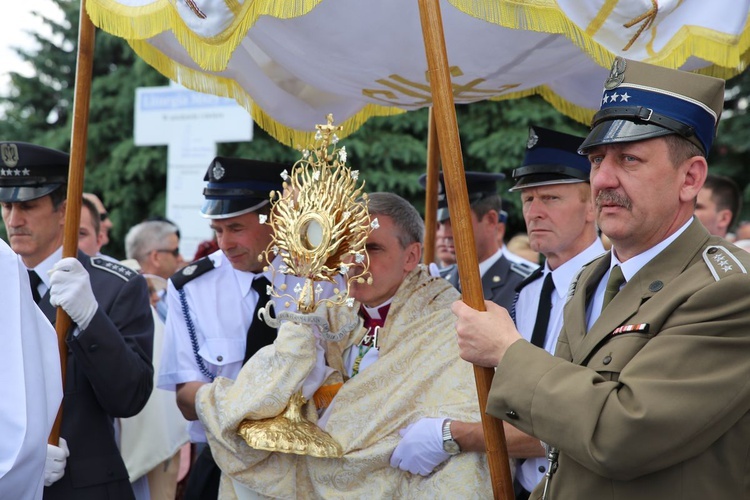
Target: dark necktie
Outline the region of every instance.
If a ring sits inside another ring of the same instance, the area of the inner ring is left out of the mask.
[[[28,273],[30,282],[30,286],[33,299],[37,305],[40,303],[41,297],[39,293],[38,287],[42,282],[40,276],[33,270],[28,269]]]
[[[550,316],[552,304],[552,294],[555,289],[554,282],[552,278],[552,273],[548,272],[544,280],[539,300],[537,313],[531,340],[532,344],[543,349],[546,337]]]
[[[619,291],[625,280],[621,267],[617,265],[612,268],[606,285],[602,307],[602,313],[607,306]]]
[[[257,352],[261,348],[273,343],[277,334],[277,330],[269,326],[258,317],[259,310],[264,307],[270,299],[267,291],[267,287],[270,283],[267,278],[259,275],[252,283],[252,287],[259,295],[250,325],[247,332],[246,347],[244,361],[245,362]]]

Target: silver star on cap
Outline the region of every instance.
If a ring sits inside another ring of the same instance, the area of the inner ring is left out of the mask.
[[[218,165],[218,164],[214,166],[212,170],[212,174],[215,180],[219,180],[223,177],[225,173],[225,169],[220,165]]]

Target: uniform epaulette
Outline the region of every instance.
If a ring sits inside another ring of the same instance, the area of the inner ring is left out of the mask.
[[[530,276],[537,268],[523,263],[515,262],[511,262],[510,270],[526,278]]]
[[[107,271],[121,278],[125,281],[128,281],[138,275],[139,273],[136,271],[115,261],[98,257],[89,259],[93,267]]]
[[[706,248],[703,252],[703,258],[711,273],[716,281],[733,274],[747,274],[747,271],[741,262],[726,248],[720,245],[713,245]]]
[[[170,278],[176,289],[181,289],[186,284],[192,280],[213,269],[214,269],[214,263],[210,258],[204,257],[190,264],[176,273]]]
[[[543,266],[539,266],[538,268],[533,271],[516,286],[515,291],[516,293],[520,293],[523,288],[534,281],[540,278],[543,274],[544,268]]]

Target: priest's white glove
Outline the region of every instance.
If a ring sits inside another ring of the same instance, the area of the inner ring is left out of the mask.
[[[59,447],[47,443],[47,452],[44,473],[44,486],[49,487],[64,476],[67,459],[69,455],[69,450],[65,438],[59,438]]]
[[[445,452],[443,448],[442,428],[445,418],[423,418],[418,421],[399,431],[402,438],[392,454],[390,461],[390,466],[415,474],[427,476],[440,464],[447,460],[451,455]]]
[[[71,257],[62,259],[49,271],[50,277],[50,305],[62,307],[81,330],[85,330],[96,312],[98,305],[92,290],[88,273],[77,259]]]

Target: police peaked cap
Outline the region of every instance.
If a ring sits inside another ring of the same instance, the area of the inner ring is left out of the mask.
[[[270,162],[242,159],[238,158],[216,157],[211,163],[204,178],[208,183],[203,192],[205,200],[201,209],[201,216],[210,219],[220,219],[232,217],[252,212],[266,205],[270,200],[270,192],[275,191],[281,191],[283,187],[282,172],[292,170],[289,166]]]
[[[497,173],[466,171],[465,176],[466,181],[468,198],[471,205],[491,196],[498,194],[498,189],[497,182],[504,179],[505,175],[501,173]],[[448,209],[448,204],[446,194],[444,176],[443,172],[440,172],[438,186],[437,221],[440,222],[447,220],[450,216]],[[426,173],[419,177],[419,182],[422,187],[426,187]]]
[[[724,80],[698,74],[655,66],[617,57],[614,62],[605,86],[601,102],[601,107],[594,117],[591,131],[578,150],[582,154],[587,154],[591,147],[614,143],[638,141],[677,133],[696,145],[707,155],[714,139],[724,100]]]
[[[532,126],[529,130],[529,136],[527,142],[527,150],[521,167],[513,170],[512,177],[518,183],[509,191],[516,191],[524,188],[555,184],[588,182],[590,172],[590,164],[587,158],[578,154],[578,149],[584,138],[536,126]]]
[[[47,195],[67,183],[69,164],[69,155],[56,150],[32,144],[20,142],[2,141],[0,145],[0,202],[7,203],[30,201]]]

